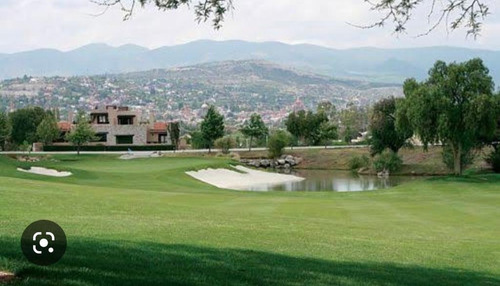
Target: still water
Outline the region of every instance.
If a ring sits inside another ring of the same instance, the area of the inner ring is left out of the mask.
[[[348,171],[326,170],[296,170],[291,174],[305,178],[305,180],[298,182],[294,182],[276,185],[256,185],[249,188],[248,190],[255,191],[326,191],[343,192],[366,191],[370,191],[389,188],[412,181],[425,179],[425,177],[397,176],[393,176],[386,178],[380,178],[376,176],[362,176]]]

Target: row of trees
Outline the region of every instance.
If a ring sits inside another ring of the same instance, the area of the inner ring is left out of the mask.
[[[405,98],[397,99],[392,98],[380,101],[374,106],[371,118],[372,146],[372,155],[382,153],[385,149],[389,149],[396,153],[407,143],[409,138],[415,135],[420,139],[425,149],[431,144],[441,144],[443,148],[443,159],[453,170],[456,175],[461,175],[464,169],[474,156],[475,151],[480,149],[486,145],[495,145],[495,150],[500,137],[498,130],[500,121],[500,95],[494,95],[494,84],[488,69],[481,59],[473,59],[463,63],[455,63],[447,64],[439,60],[429,72],[429,79],[418,83],[415,79],[408,79],[404,85]]]
[[[326,112],[321,109],[316,113],[302,110],[290,113],[285,122],[287,130],[293,137],[293,145],[295,145],[299,142],[304,142],[305,144],[315,146],[323,144],[325,145],[332,140],[338,138],[337,126],[330,122]]]
[[[326,111],[320,108],[317,113],[302,110],[298,112],[292,112],[288,117],[285,124],[288,132],[274,132],[267,142],[268,146],[277,142],[296,145],[300,141],[310,145],[328,144],[332,140],[338,138],[337,126],[330,121]],[[222,149],[227,150],[236,146],[235,140],[227,136],[223,137],[225,133],[224,118],[212,105],[208,110],[200,126],[200,130],[192,133],[192,143],[194,148],[209,148],[209,153],[214,146]],[[254,140],[261,140],[269,137],[270,132],[259,114],[254,113],[243,125],[239,130],[243,135],[249,138],[249,150],[251,150]]]
[[[2,150],[6,150],[8,144],[15,146],[26,145],[30,145],[34,142],[41,141],[39,142],[50,143],[57,139],[60,135],[55,116],[53,111],[46,111],[39,107],[29,107],[27,108],[19,109],[9,114],[2,112],[0,114],[0,146]]]

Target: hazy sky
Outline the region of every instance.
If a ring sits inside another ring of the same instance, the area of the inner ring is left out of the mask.
[[[0,53],[9,53],[40,48],[54,48],[62,50],[69,50],[90,43],[105,43],[115,46],[132,43],[151,48],[178,44],[200,39],[226,40],[237,39],[252,41],[280,41],[288,43],[308,43],[337,48],[368,46],[397,48],[402,47],[449,45],[500,50],[500,5],[494,4],[499,0],[489,0],[492,15],[487,18],[481,37],[476,40],[472,38],[466,39],[464,31],[458,31],[448,34],[442,29],[427,37],[415,38],[414,35],[424,31],[426,22],[423,10],[416,14],[424,17],[410,27],[410,34],[397,36],[391,34],[391,28],[364,30],[349,26],[347,22],[358,24],[372,23],[379,16],[369,11],[369,6],[361,0],[234,0],[236,10],[229,14],[222,30],[214,31],[208,23],[196,24],[193,12],[183,8],[179,11],[161,12],[153,8],[145,9],[138,8],[132,20],[122,22],[123,13],[117,7],[98,17],[92,15],[103,10],[88,0],[0,0]]]

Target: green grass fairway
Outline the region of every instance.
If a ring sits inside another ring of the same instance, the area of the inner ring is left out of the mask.
[[[196,158],[167,158],[124,161],[112,156],[55,156],[56,161],[46,161],[34,164],[74,172],[71,178],[55,178],[17,172],[15,167],[28,165],[0,155],[0,270],[14,272],[19,278],[14,284],[33,285],[333,285],[500,285],[500,175],[484,175],[459,179],[447,178],[419,181],[384,191],[349,193],[263,193],[220,190],[196,181],[183,172],[210,166],[225,166],[231,162],[224,159]],[[68,247],[64,258],[52,267],[38,267],[27,262],[20,250],[20,236],[27,225],[39,219],[53,220],[63,227],[68,239]]]

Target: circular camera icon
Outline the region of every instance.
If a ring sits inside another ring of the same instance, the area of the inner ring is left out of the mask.
[[[23,232],[21,240],[21,246],[24,256],[32,263],[42,266],[46,266],[51,265],[59,261],[64,255],[66,250],[67,244],[66,236],[62,228],[54,222],[46,220],[40,220],[29,225]]]

